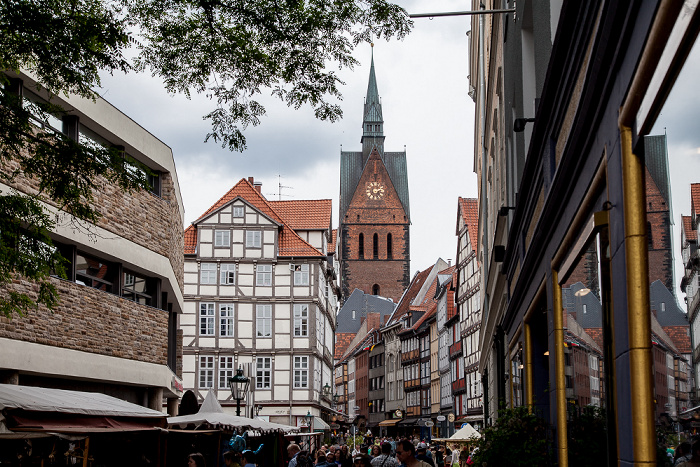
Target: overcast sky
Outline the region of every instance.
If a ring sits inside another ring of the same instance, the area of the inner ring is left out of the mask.
[[[251,176],[263,183],[263,194],[269,199],[333,199],[333,227],[338,225],[339,150],[360,150],[362,114],[369,72],[371,49],[369,45],[359,45],[354,56],[362,63],[353,70],[341,70],[344,119],[333,124],[316,120],[308,107],[296,111],[271,98],[263,99],[268,111],[260,126],[246,130],[248,150],[243,153],[231,153],[212,142],[203,143],[210,124],[200,118],[214,107],[204,96],[194,96],[190,101],[180,95],[170,96],[164,90],[160,80],[141,74],[105,76],[101,95],[173,149],[185,210],[185,226],[196,219],[240,179]],[[455,263],[457,196],[477,198],[476,177],[473,170],[474,103],[468,96],[468,43],[469,17],[416,18],[413,32],[403,41],[376,41],[374,49],[375,68],[385,123],[385,150],[400,151],[406,145],[411,209],[411,273],[429,267],[440,257]],[[700,182],[700,118],[700,93],[680,89],[691,89],[700,72],[700,58],[691,58],[653,132],[668,134],[674,220],[677,227],[681,226],[680,215],[690,213],[690,182]],[[445,0],[413,0],[399,2],[410,13],[465,10],[471,3]],[[679,257],[680,232],[676,229],[673,234],[675,253]],[[676,260],[676,285],[680,282],[682,268]],[[681,304],[683,296],[676,287]]]
[[[168,96],[160,80],[141,74],[117,75],[103,78],[102,96],[147,129],[173,149],[185,210],[186,225],[195,220],[241,178],[252,176],[263,183],[262,192],[269,199],[333,199],[333,227],[338,225],[339,167],[341,144],[344,150],[361,150],[363,106],[369,75],[371,46],[359,45],[354,56],[362,63],[353,70],[341,70],[344,118],[335,124],[316,120],[308,107],[296,111],[271,98],[265,100],[267,115],[259,126],[245,131],[249,150],[234,154],[211,142],[203,143],[210,124],[201,119],[213,106],[203,95],[189,100],[181,96]],[[477,197],[476,177],[473,171],[473,140],[474,104],[468,96],[468,17],[416,20],[413,32],[403,41],[376,40],[374,51],[375,68],[385,123],[386,151],[401,151],[406,145],[411,209],[411,272],[429,267],[440,257],[454,261],[456,253],[457,196]],[[410,12],[454,11],[455,1],[420,1],[400,2]]]

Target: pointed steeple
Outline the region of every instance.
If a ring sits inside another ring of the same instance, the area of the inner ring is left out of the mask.
[[[361,141],[363,148],[363,162],[366,162],[373,148],[376,147],[382,158],[383,158],[384,137],[383,132],[383,121],[381,101],[379,97],[374,65],[373,52],[373,43],[372,46],[372,51],[370,72],[366,98],[365,97],[363,124],[363,134]]]

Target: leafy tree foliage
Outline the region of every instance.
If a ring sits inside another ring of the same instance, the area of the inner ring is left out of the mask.
[[[205,93],[216,102],[216,108],[205,117],[212,121],[212,131],[206,136],[233,150],[242,151],[247,145],[242,131],[249,125],[258,125],[266,109],[254,98],[265,89],[295,109],[307,104],[313,107],[317,118],[334,121],[343,115],[340,106],[327,101],[328,97],[341,99],[339,78],[326,64],[333,63],[340,67],[351,67],[357,63],[351,54],[358,43],[380,37],[405,36],[411,25],[404,10],[383,0],[126,0],[133,24],[140,27],[143,34],[137,66],[163,78],[169,92]]]
[[[341,99],[338,76],[328,66],[351,67],[357,63],[351,54],[356,44],[382,37],[404,37],[412,26],[404,10],[384,0],[0,0],[0,71],[0,124],[0,182],[9,184],[21,177],[30,177],[38,183],[38,193],[33,196],[7,191],[0,196],[0,286],[22,277],[39,284],[35,297],[7,290],[0,299],[0,312],[10,316],[41,304],[51,308],[57,303],[57,292],[47,279],[50,274],[62,275],[62,258],[51,245],[50,235],[55,219],[44,209],[44,200],[84,221],[95,222],[99,216],[92,204],[94,191],[104,179],[129,191],[146,185],[147,168],[133,169],[139,163],[125,160],[119,149],[83,144],[43,125],[52,114],[60,116],[64,111],[49,99],[49,103],[29,103],[21,98],[14,79],[20,69],[33,75],[50,96],[72,93],[94,99],[93,88],[99,85],[99,72],[146,70],[162,78],[168,91],[175,93],[205,93],[213,102],[213,110],[204,117],[211,120],[212,128],[207,137],[233,150],[243,151],[246,145],[243,129],[258,124],[266,109],[255,99],[264,89],[294,108],[309,104],[319,119],[337,120],[342,114],[340,107],[328,99]],[[125,57],[133,45],[138,49],[133,62]]]

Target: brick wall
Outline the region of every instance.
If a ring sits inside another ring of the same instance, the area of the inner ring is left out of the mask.
[[[647,169],[646,172],[645,182],[647,209],[647,231],[649,246],[649,277],[650,283],[658,279],[670,290],[673,290],[673,270],[671,246],[670,216],[669,208]]]
[[[184,285],[184,229],[176,199],[171,174],[161,174],[161,198],[143,190],[127,193],[115,185],[102,180],[99,192],[93,192],[95,208],[101,216],[97,226],[169,258],[180,287]],[[38,186],[37,180],[19,176],[9,185],[24,193],[36,193]],[[3,171],[17,167],[16,162],[4,161]],[[56,205],[51,200],[49,204]]]
[[[117,296],[71,282],[50,278],[60,292],[60,302],[53,312],[43,307],[30,311],[22,318],[16,317],[11,320],[0,316],[0,337],[105,355],[163,365],[167,364],[167,344],[168,312],[141,305]],[[35,298],[37,286],[29,282],[16,280],[8,286],[15,290],[26,293]],[[7,291],[0,288],[0,294]]]
[[[348,297],[356,287],[366,293],[371,294],[374,283],[379,285],[379,295],[398,301],[410,282],[410,248],[409,225],[406,214],[385,168],[378,155],[374,154],[368,162],[340,227],[340,242],[342,289],[343,296]],[[378,183],[385,188],[384,194],[379,200],[367,196],[366,188],[371,183]],[[374,258],[374,234],[378,239],[377,258]],[[391,234],[391,255],[388,254],[388,234]],[[360,233],[363,237],[363,254],[360,256]]]

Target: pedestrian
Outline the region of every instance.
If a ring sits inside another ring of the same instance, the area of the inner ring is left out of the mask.
[[[382,451],[379,445],[373,444],[370,448],[370,455],[372,458],[373,459],[381,455]]]
[[[206,467],[206,465],[204,457],[202,454],[197,452],[198,453],[193,453],[188,456],[188,467]]]
[[[430,464],[422,460],[417,459],[415,456],[415,447],[411,441],[405,439],[397,442],[396,451],[396,457],[403,467],[430,467]]]
[[[369,456],[363,455],[364,454],[359,454],[353,457],[353,467],[372,467]]]
[[[321,450],[320,449],[317,453],[315,467],[330,467],[330,464],[327,463],[327,459],[325,451]]]
[[[378,456],[371,460],[372,467],[399,467],[399,463],[395,458],[391,456],[392,447],[388,442],[384,442],[381,446],[381,452]]]
[[[290,460],[288,467],[296,467],[297,465],[297,460],[296,458],[298,454],[301,450],[299,446],[295,443],[292,443],[287,446],[287,450],[288,456]]]
[[[244,467],[256,467],[257,463],[255,452],[251,450],[245,450],[242,454],[244,463]]]
[[[232,451],[227,451],[223,453],[223,455],[224,463],[226,467],[241,467],[238,459],[238,455],[236,452]]]
[[[427,446],[424,442],[420,442],[416,448],[416,458],[425,462],[431,466],[431,467],[435,467],[434,461],[427,455]]]

